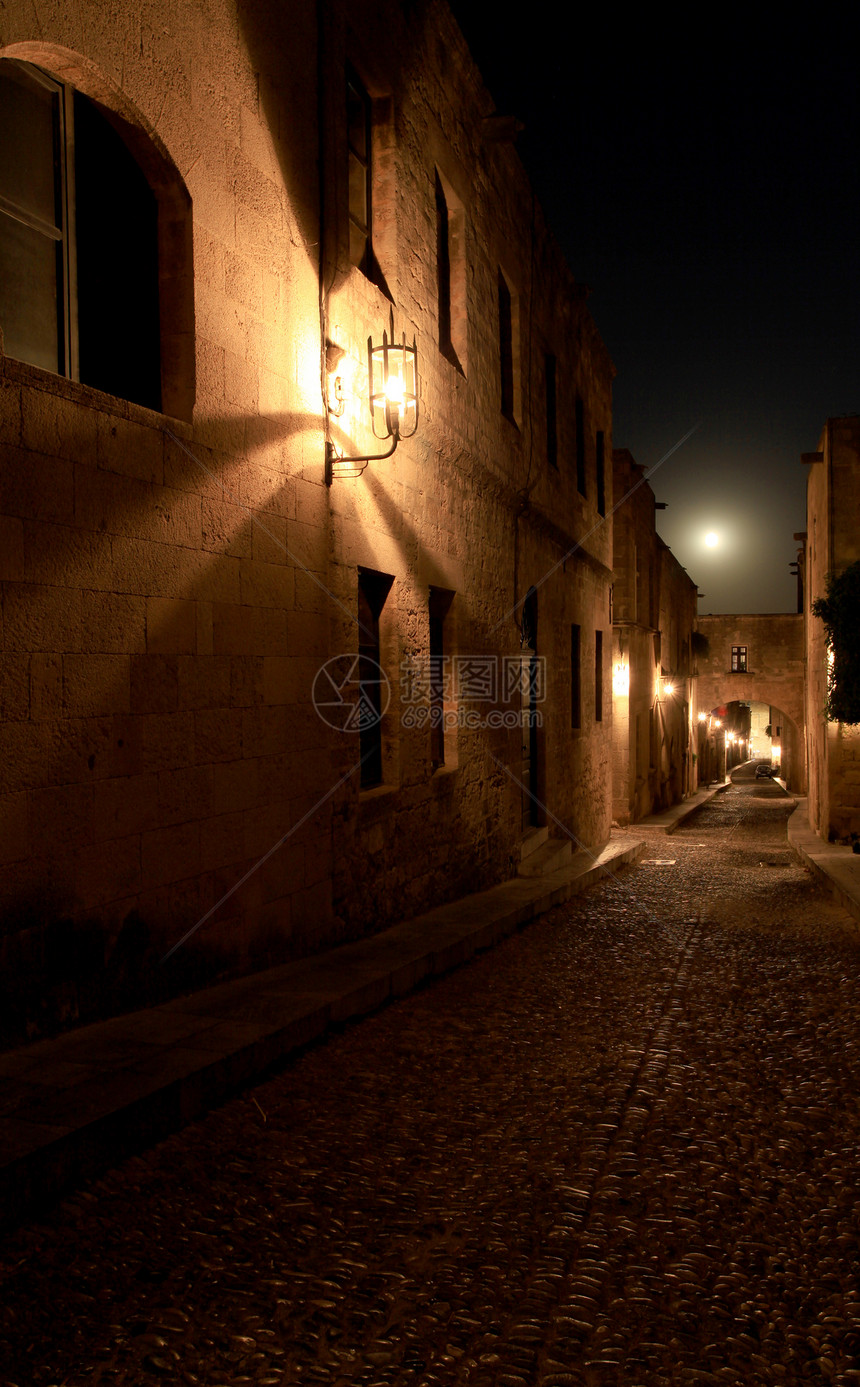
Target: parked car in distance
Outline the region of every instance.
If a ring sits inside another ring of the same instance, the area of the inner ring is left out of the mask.
[[[776,767],[769,763],[761,763],[756,766],[755,779],[764,778],[772,778],[776,773]]]

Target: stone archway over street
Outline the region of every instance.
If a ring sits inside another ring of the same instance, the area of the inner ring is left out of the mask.
[[[697,629],[708,641],[708,652],[698,655],[698,704],[700,709],[707,709],[737,701],[767,703],[783,715],[783,767],[792,789],[799,793],[806,793],[806,736],[804,698],[803,614],[730,614],[699,616]]]

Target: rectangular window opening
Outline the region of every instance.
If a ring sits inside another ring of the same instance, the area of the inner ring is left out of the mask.
[[[596,472],[597,494],[597,510],[599,515],[605,516],[606,510],[605,465],[605,433],[601,430],[596,433]]]
[[[577,624],[571,624],[570,662],[571,684],[571,728],[578,731],[581,726],[581,627]]]
[[[436,207],[438,326],[440,352],[461,374],[465,374],[467,343],[465,234],[465,211],[448,183],[437,170],[435,176]]]
[[[374,246],[374,193],[377,182],[374,160],[374,105],[380,106],[379,100],[375,103],[354,70],[348,66],[346,72],[346,113],[347,135],[349,256],[352,263],[387,296],[391,298]]]
[[[548,352],[545,356],[545,394],[546,416],[546,447],[548,464],[554,468],[558,469],[558,431],[557,408],[557,358]]]
[[[360,782],[363,789],[379,785],[383,782],[382,707],[382,686],[384,678],[381,655],[379,619],[393,581],[391,576],[360,568],[358,578],[359,711],[359,743],[361,762]]]
[[[600,722],[603,718],[603,630],[595,630],[595,721]]]
[[[575,434],[577,489],[581,495],[585,496],[587,491],[586,482],[585,427],[585,421],[584,402],[578,394],[575,401]]]
[[[501,408],[502,414],[512,422],[516,422],[515,413],[514,338],[514,325],[513,302],[510,288],[500,269],[498,276],[498,308]]]
[[[732,672],[747,672],[747,646],[732,646],[732,661],[731,666]]]
[[[371,191],[371,107],[369,95],[353,71],[347,71],[348,208],[349,212],[350,261],[366,274],[370,240],[372,210]]]

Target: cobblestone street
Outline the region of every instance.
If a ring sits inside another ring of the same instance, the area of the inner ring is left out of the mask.
[[[793,802],[778,786],[744,774],[673,836],[653,836],[643,860],[450,975],[303,1054],[281,1074],[106,1177],[1,1242],[0,1380],[5,1384],[308,1384],[373,1387],[578,1387],[582,1384],[860,1383],[860,1234],[857,1193],[860,1158],[860,983],[857,927],[797,863],[786,845],[785,826]]]

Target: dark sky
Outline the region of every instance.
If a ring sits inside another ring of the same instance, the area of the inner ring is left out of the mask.
[[[544,8],[536,33],[524,33],[522,12],[455,0],[453,6],[500,111],[512,113],[526,123],[517,147],[575,275],[591,287],[590,307],[616,365],[613,442],[650,468],[693,426],[697,431],[650,479],[658,500],[669,503],[657,526],[705,595],[699,611],[792,611],[796,606],[793,532],[805,529],[805,470],[799,453],[815,450],[826,417],[860,411],[860,283],[856,39],[851,21],[798,25],[784,13],[752,19],[716,11],[680,12],[673,28],[652,21],[633,31],[614,6],[606,18],[550,18]],[[683,14],[711,28],[694,34],[680,25]],[[720,537],[715,549],[703,544],[708,530]]]

